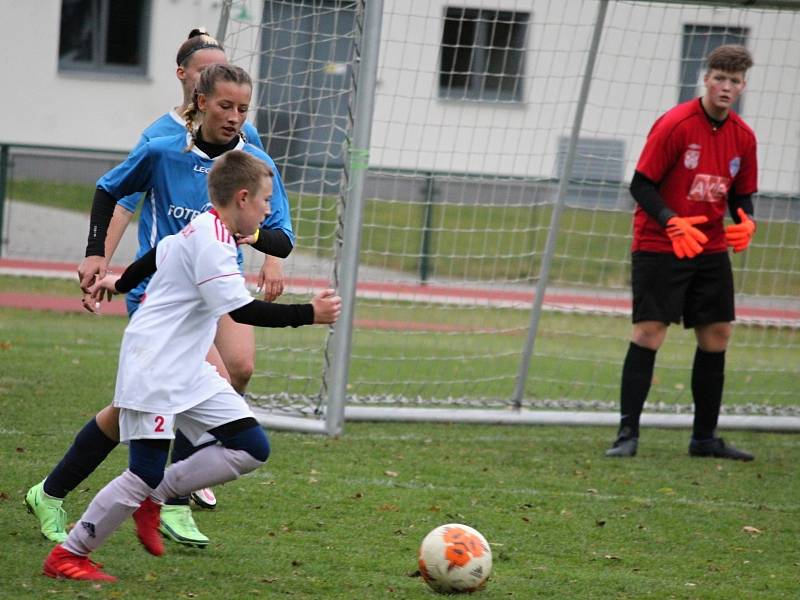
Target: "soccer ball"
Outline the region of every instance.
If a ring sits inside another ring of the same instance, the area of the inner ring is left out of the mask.
[[[426,583],[436,592],[445,593],[472,592],[484,586],[490,574],[492,566],[491,550],[488,543],[481,533],[471,527],[460,524],[446,524],[435,528],[423,539],[419,551],[419,570]]]

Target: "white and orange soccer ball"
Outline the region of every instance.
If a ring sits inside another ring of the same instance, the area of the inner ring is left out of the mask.
[[[481,533],[471,527],[460,524],[446,524],[435,528],[423,539],[419,551],[419,570],[426,583],[436,592],[445,593],[471,592],[482,588],[489,577],[492,567],[492,554],[488,543]]]

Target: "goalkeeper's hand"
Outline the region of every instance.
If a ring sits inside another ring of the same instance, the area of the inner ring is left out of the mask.
[[[745,212],[742,208],[738,208],[737,212],[740,218],[740,223],[728,226],[725,230],[725,234],[727,245],[732,247],[735,253],[741,252],[749,246],[756,228],[756,224]]]
[[[683,217],[674,216],[668,220],[666,231],[672,243],[673,251],[678,258],[693,258],[702,252],[703,248],[701,244],[708,242],[708,237],[693,225],[705,223],[709,220],[706,216],[700,216],[681,218]]]

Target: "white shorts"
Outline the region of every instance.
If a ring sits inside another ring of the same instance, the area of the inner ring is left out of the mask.
[[[214,439],[207,431],[230,422],[254,416],[250,407],[240,395],[231,390],[217,394],[183,412],[176,414],[143,412],[131,409],[120,408],[119,422],[121,443],[139,439],[174,439],[174,428],[179,428],[189,441],[194,445]]]

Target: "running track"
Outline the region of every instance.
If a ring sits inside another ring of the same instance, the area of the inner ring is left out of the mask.
[[[449,304],[463,304],[493,307],[508,307],[530,309],[534,296],[532,291],[453,286],[363,281],[358,284],[357,297],[389,300]],[[543,305],[548,310],[591,313],[630,314],[630,299],[626,296],[554,292],[546,294]],[[0,306],[64,312],[83,312],[78,294],[74,297],[35,295],[0,291]],[[800,307],[778,308],[754,306],[739,300],[737,306],[738,321],[764,325],[800,327]],[[76,278],[76,265],[70,263],[7,259],[0,259],[0,274],[68,278]],[[463,330],[459,327],[440,324],[368,320],[360,320],[356,325],[368,328],[436,331]],[[330,286],[326,280],[289,277],[286,292],[303,294]],[[102,310],[106,314],[125,314],[124,302],[105,303]],[[248,276],[248,281],[254,284],[254,276]],[[124,267],[114,267],[119,273]]]

